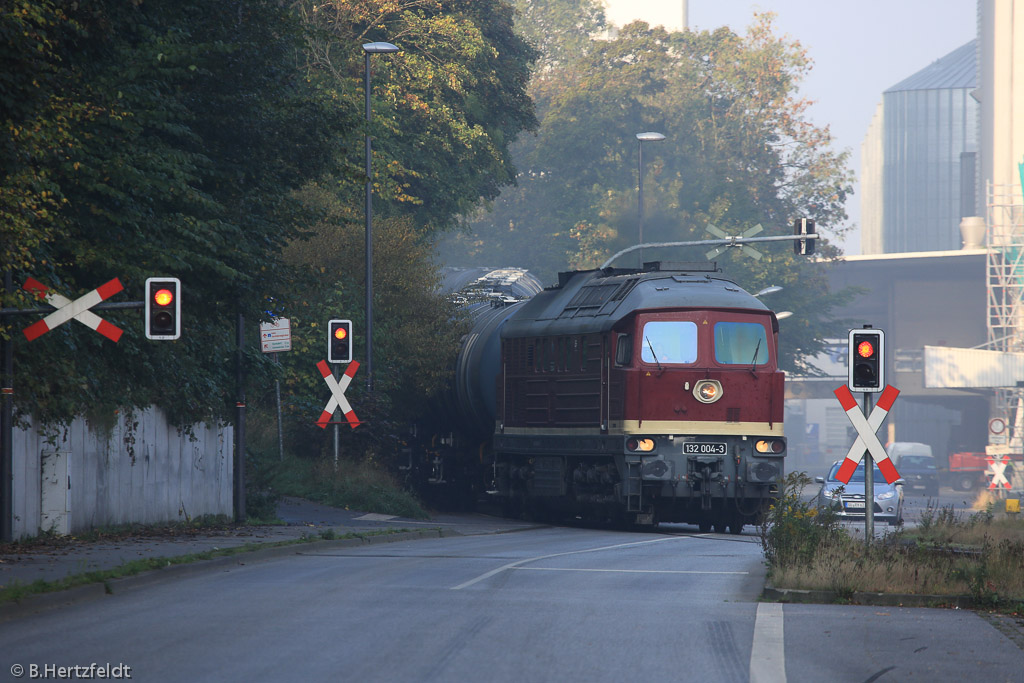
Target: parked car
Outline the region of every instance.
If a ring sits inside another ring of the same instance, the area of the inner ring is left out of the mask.
[[[852,475],[849,482],[845,484],[836,477],[843,461],[837,461],[833,463],[826,477],[815,477],[815,481],[822,484],[817,499],[817,504],[820,509],[832,508],[839,518],[853,520],[862,520],[866,518],[865,499],[865,468],[863,459]],[[898,526],[903,523],[902,512],[904,496],[904,481],[901,477],[891,484],[887,482],[876,464],[873,468],[874,508],[874,519],[879,522],[885,522],[892,526]]]
[[[940,470],[929,445],[916,442],[892,442],[887,447],[887,453],[895,466],[900,476],[905,480],[907,490],[921,490],[925,496],[937,496],[939,490]]]

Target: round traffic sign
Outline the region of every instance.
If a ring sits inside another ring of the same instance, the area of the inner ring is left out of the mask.
[[[1001,434],[1005,431],[1006,427],[1006,423],[1005,419],[998,417],[992,418],[989,422],[989,432],[996,435]]]

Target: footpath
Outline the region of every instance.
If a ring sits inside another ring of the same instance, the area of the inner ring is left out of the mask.
[[[266,557],[295,553],[310,546],[298,542],[349,544],[388,542],[425,537],[503,533],[531,528],[533,524],[478,514],[439,514],[426,521],[341,509],[293,498],[285,498],[279,505],[277,514],[282,524],[190,529],[156,529],[99,540],[83,540],[72,537],[57,537],[36,543],[0,545],[0,589],[28,585],[40,580],[51,582],[96,571],[113,570],[135,560],[174,558],[248,545],[266,545],[254,551],[184,564],[170,564],[165,568],[114,580],[75,587],[62,591],[27,596],[18,602],[0,603],[0,621],[52,605],[101,596],[115,586],[148,582],[179,574],[205,570],[213,564],[242,564]],[[341,538],[354,533],[358,538],[346,540]]]

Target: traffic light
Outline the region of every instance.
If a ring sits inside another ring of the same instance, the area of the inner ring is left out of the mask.
[[[144,315],[146,338],[157,340],[170,340],[179,339],[181,332],[180,307],[180,281],[176,278],[148,278],[145,283],[145,306]]]
[[[802,235],[815,234],[815,222],[810,219],[803,218],[794,220],[794,235]],[[798,255],[813,255],[815,246],[815,239],[800,239],[793,242],[794,248],[794,253]]]
[[[857,330],[851,330],[849,334],[849,358],[848,385],[851,391],[857,392],[874,393],[884,391],[884,333],[880,330],[866,328]]]
[[[329,329],[328,344],[328,362],[333,363],[348,363],[352,361],[352,325],[350,320],[330,320],[328,328]]]

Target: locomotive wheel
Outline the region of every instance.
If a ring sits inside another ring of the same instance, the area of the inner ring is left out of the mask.
[[[725,533],[726,529],[726,524],[724,520],[715,520],[712,525],[715,533]]]
[[[698,528],[700,533],[707,533],[711,531],[712,525],[711,521],[703,519],[698,522]]]
[[[733,520],[729,526],[729,533],[735,535],[739,535],[742,531],[744,525],[741,521],[737,520]]]

